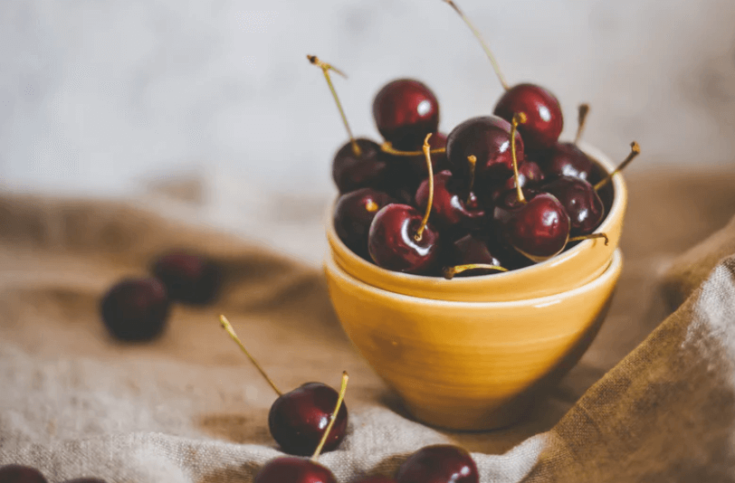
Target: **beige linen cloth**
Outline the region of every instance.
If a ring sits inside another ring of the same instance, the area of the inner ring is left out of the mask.
[[[105,478],[108,482],[179,483],[250,482],[262,463],[281,454],[267,432],[267,412],[276,395],[217,325],[217,314],[226,313],[248,346],[283,390],[314,380],[337,386],[343,368],[352,375],[346,401],[350,411],[349,433],[340,449],[319,458],[345,483],[367,474],[391,474],[410,453],[427,444],[450,442],[468,447],[478,464],[482,482],[608,482],[735,481],[735,221],[728,222],[735,212],[735,171],[684,175],[639,171],[630,176],[631,197],[623,241],[625,266],[610,314],[595,342],[580,363],[517,427],[486,433],[453,433],[430,428],[411,420],[394,397],[349,344],[332,311],[321,272],[228,235],[175,222],[133,204],[0,194],[0,464],[23,463],[38,467],[54,482],[85,475]],[[109,338],[100,322],[97,309],[101,293],[122,276],[143,274],[152,257],[170,247],[196,248],[214,256],[227,270],[223,296],[215,306],[197,309],[175,306],[165,335],[151,344],[122,345]]]

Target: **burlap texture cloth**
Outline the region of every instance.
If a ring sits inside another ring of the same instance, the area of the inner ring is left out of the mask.
[[[735,172],[667,174],[660,171],[636,171],[630,180],[631,197],[623,241],[625,266],[610,313],[593,346],[567,377],[518,426],[490,433],[454,433],[436,430],[413,421],[345,338],[331,308],[321,271],[226,234],[178,222],[133,203],[0,194],[0,464],[23,463],[39,467],[52,482],[85,475],[103,477],[109,482],[250,482],[263,462],[280,455],[267,430],[267,414],[275,394],[218,326],[217,315],[224,312],[273,379],[285,390],[314,379],[337,387],[343,368],[352,374],[346,400],[351,414],[348,435],[340,448],[319,458],[345,483],[367,474],[391,474],[408,454],[430,443],[453,442],[471,450],[484,482],[735,481],[735,220]],[[175,306],[165,335],[153,343],[125,346],[110,339],[99,320],[98,301],[106,289],[122,276],[143,274],[152,257],[170,247],[193,247],[212,255],[227,269],[223,297],[215,306],[198,309]]]

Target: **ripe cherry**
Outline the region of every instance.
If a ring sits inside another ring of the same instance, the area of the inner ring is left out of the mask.
[[[577,146],[579,140],[583,131],[589,107],[586,103],[579,106],[579,113],[577,134],[573,143],[565,142],[557,142],[550,148],[539,155],[539,159],[548,178],[552,179],[563,176],[573,176],[591,182],[595,169],[595,165],[591,159],[581,150]]]
[[[401,204],[390,204],[381,209],[376,215],[371,225],[368,238],[368,250],[374,262],[380,267],[395,271],[418,274],[424,274],[432,270],[438,261],[439,249],[439,234],[429,222],[433,200],[434,185],[431,164],[430,147],[428,141],[432,134],[428,134],[424,144],[424,151],[429,172],[429,197],[423,217],[416,209],[410,206]]]
[[[163,331],[170,310],[170,301],[164,284],[156,278],[129,278],[121,281],[110,288],[101,301],[101,312],[103,323],[111,334],[118,339],[125,341],[141,341],[153,339]]]
[[[469,156],[476,156],[476,176],[484,183],[488,181],[504,180],[513,174],[513,162],[511,154],[511,144],[510,140],[511,124],[496,116],[483,116],[469,119],[460,124],[450,132],[447,142],[447,154],[449,163],[454,174],[461,178],[469,179],[471,166],[467,162]],[[516,133],[515,138],[517,157],[522,163],[523,157],[523,142],[520,135]]]
[[[320,67],[333,97],[350,140],[337,151],[333,160],[332,171],[333,179],[341,194],[365,187],[376,186],[385,180],[387,164],[378,144],[368,139],[356,139],[353,135],[343,108],[330,77],[330,70],[346,78],[343,72],[329,64],[322,61],[315,56],[307,55],[307,59],[314,65]]]
[[[439,103],[433,92],[424,84],[418,81],[410,79],[398,79],[387,84],[376,95],[373,102],[373,116],[377,127],[382,136],[397,149],[410,150],[420,145],[427,134],[436,132],[439,124]]]
[[[450,279],[456,276],[482,275],[507,271],[503,266],[502,262],[491,253],[488,246],[484,240],[474,234],[469,234],[453,242],[448,251],[447,264],[442,273],[445,278]]]
[[[501,230],[506,241],[517,251],[532,260],[538,262],[550,258],[563,250],[569,237],[570,229],[570,220],[562,205],[553,195],[522,189],[517,180],[515,191],[508,192],[497,200],[493,216],[496,223]],[[517,125],[525,120],[525,115],[519,114],[512,119],[512,129],[514,133]],[[512,147],[516,180],[518,179],[518,170],[515,161],[515,149]]]
[[[492,65],[501,84],[506,91],[497,103],[494,114],[501,117],[510,122],[516,113],[524,113],[527,117],[527,122],[519,129],[529,153],[550,147],[556,142],[563,128],[563,117],[560,105],[556,97],[550,92],[544,88],[533,84],[521,84],[511,87],[506,81],[492,52],[484,41],[476,28],[452,0],[444,0],[458,13],[471,30],[482,46]]]
[[[433,223],[442,230],[455,233],[459,230],[468,231],[478,228],[485,220],[485,211],[479,202],[475,194],[464,180],[458,180],[454,178],[451,171],[445,169],[434,176],[432,206]],[[422,182],[416,193],[415,199],[418,207],[425,210],[429,201],[430,189],[430,181],[427,179]]]
[[[270,433],[284,452],[300,456],[309,455],[317,449],[327,451],[335,450],[344,438],[348,420],[348,412],[346,406],[341,404],[340,395],[332,388],[324,384],[315,382],[307,383],[287,393],[283,394],[241,342],[228,320],[221,314],[220,321],[222,326],[279,396],[271,407],[268,419]],[[338,401],[340,405],[336,418],[331,414]],[[323,437],[328,430],[328,438]],[[323,445],[319,446],[323,438]]]
[[[335,206],[333,218],[335,231],[344,244],[356,254],[364,258],[368,258],[367,243],[369,229],[373,219],[378,210],[393,202],[392,198],[387,194],[371,188],[363,188],[340,196]]]
[[[34,468],[16,464],[11,464],[0,467],[0,483],[48,483],[46,479],[40,471]]]
[[[400,467],[396,475],[396,483],[479,483],[479,477],[476,465],[470,454],[462,448],[451,445],[433,445],[422,448],[408,458]]]
[[[177,250],[164,255],[155,260],[152,266],[152,274],[165,285],[170,299],[179,302],[200,305],[211,303],[217,297],[221,283],[221,272],[219,266],[207,257],[181,250]]]
[[[309,460],[305,459],[292,457],[282,457],[273,459],[264,465],[255,477],[254,483],[338,483],[331,471],[317,462],[320,453],[330,435],[336,416],[340,412],[348,380],[347,372],[343,373],[341,389],[329,423],[318,445]]]
[[[553,195],[560,201],[569,217],[571,225],[570,236],[576,236],[590,234],[598,227],[604,216],[605,212],[603,203],[594,188],[586,180],[568,176],[563,176],[544,185],[541,189]]]
[[[538,187],[545,178],[545,174],[536,162],[527,161],[519,167],[519,170],[518,182],[522,188],[531,188]],[[516,180],[515,176],[511,176],[502,184],[492,189],[492,201],[496,200],[499,196],[507,191],[516,189]]]

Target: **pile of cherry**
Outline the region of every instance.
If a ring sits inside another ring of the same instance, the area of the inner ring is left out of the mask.
[[[492,54],[470,22],[452,0],[444,0],[458,12],[482,43],[505,90],[492,114],[469,119],[455,127],[447,137],[438,131],[440,107],[436,96],[424,83],[409,79],[394,80],[383,87],[373,99],[373,117],[384,142],[380,144],[368,139],[354,139],[330,78],[330,72],[342,73],[313,55],[307,58],[323,70],[351,140],[338,150],[333,161],[333,177],[340,194],[333,213],[334,230],[346,246],[359,256],[389,270],[426,275],[478,275],[518,269],[556,256],[574,243],[589,238],[607,238],[605,233],[594,233],[609,210],[600,195],[606,187],[612,199],[611,178],[641,151],[635,142],[630,155],[613,173],[607,173],[577,146],[589,106],[581,105],[576,141],[559,142],[563,126],[562,110],[556,97],[545,88],[532,84],[507,85]]]

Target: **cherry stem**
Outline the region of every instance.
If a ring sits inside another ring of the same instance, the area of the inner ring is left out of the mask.
[[[391,142],[387,141],[381,145],[381,150],[386,153],[396,156],[404,156],[406,157],[419,156],[424,154],[423,151],[401,151],[394,149]],[[431,154],[441,154],[446,152],[446,148],[436,148],[430,150]]]
[[[228,321],[224,315],[220,315],[220,322],[223,328],[228,334],[238,345],[242,351],[250,360],[256,368],[270,385],[279,397],[283,394],[274,383],[252,355],[248,351],[238,337],[229,321]]]
[[[307,55],[307,59],[313,64],[321,68],[327,83],[340,113],[341,117],[350,139],[354,155],[358,157],[362,155],[362,151],[355,139],[348,122],[347,118],[333,84],[329,72],[330,70],[346,78],[348,77],[340,70],[327,63],[320,60],[317,56],[311,55]]]
[[[442,0],[451,6],[459,15],[470,29],[474,35],[478,40],[490,61],[495,72],[504,90],[508,91],[510,88],[501,71],[498,63],[494,55],[485,42],[477,28],[472,23],[469,19],[460,9],[453,0]]]
[[[467,203],[470,203],[472,195],[472,191],[474,187],[476,167],[477,158],[473,154],[467,157],[469,165],[469,183],[468,192]]]
[[[577,145],[581,138],[584,129],[587,116],[589,113],[590,107],[587,103],[582,103],[578,108],[578,125],[577,130],[573,144]]]
[[[569,243],[574,242],[587,240],[592,239],[604,238],[605,242],[604,242],[606,247],[609,243],[609,239],[606,233],[594,233],[592,234],[586,235],[569,238],[567,242]]]
[[[372,200],[368,200],[365,204],[365,208],[368,212],[372,213],[376,212],[379,208],[379,206]]]
[[[522,124],[526,122],[527,118],[525,114],[521,112],[513,115],[510,135],[511,141],[511,150],[516,189],[518,201],[524,205],[526,201],[522,191],[518,167],[516,148],[515,135],[517,131],[518,123]]]
[[[349,378],[347,371],[344,371],[342,375],[341,387],[339,393],[336,405],[329,422],[317,448],[311,458],[312,461],[316,462],[326,442],[336,420],[344,399]]]
[[[594,190],[598,191],[609,183],[612,179],[612,177],[621,171],[637,157],[641,152],[639,144],[634,141],[631,144],[631,151],[627,158],[612,172],[606,177],[598,183],[594,185]]]
[[[461,265],[452,267],[448,267],[443,270],[443,274],[444,278],[451,280],[455,276],[460,273],[471,270],[479,269],[483,269],[496,270],[502,272],[507,272],[508,270],[504,267],[487,264],[468,264],[466,265]]]
[[[428,173],[429,189],[429,193],[426,210],[420,226],[414,238],[418,242],[422,241],[421,240],[425,229],[428,223],[433,204],[434,187],[433,170],[431,158],[431,151],[429,141],[432,135],[430,132],[426,137],[423,146],[423,152],[426,158]]]

